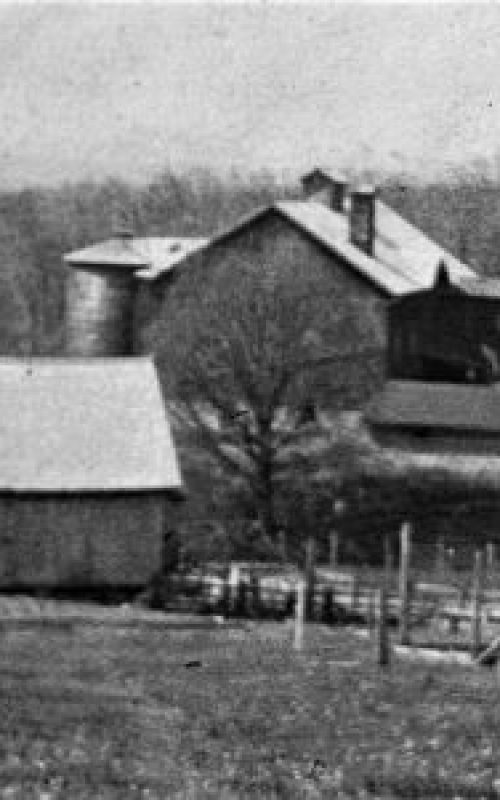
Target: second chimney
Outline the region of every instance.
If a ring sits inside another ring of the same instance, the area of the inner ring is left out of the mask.
[[[320,202],[338,213],[343,213],[348,181],[346,177],[340,173],[335,173],[317,168],[303,177],[302,180],[303,191],[306,198],[316,202]]]
[[[351,200],[349,223],[349,234],[350,242],[371,257],[374,253],[375,225],[376,191],[374,187],[370,186],[362,186],[352,191],[350,200]]]

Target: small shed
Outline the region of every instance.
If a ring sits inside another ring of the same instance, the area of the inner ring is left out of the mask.
[[[499,278],[450,276],[443,262],[439,266],[435,283],[432,287],[411,293],[390,302],[388,312],[388,374],[390,378],[462,383],[486,383],[500,378],[500,282]]]
[[[37,587],[141,587],[159,567],[163,533],[172,520],[172,502],[182,497],[182,481],[154,363],[146,358],[77,358],[1,359],[0,364],[0,577],[0,588]]]
[[[500,384],[476,385],[403,380],[399,381],[388,381],[381,392],[372,398],[365,412],[365,418],[375,439],[383,445],[416,451],[453,453],[457,458],[462,454],[481,454],[488,453],[500,455]]]

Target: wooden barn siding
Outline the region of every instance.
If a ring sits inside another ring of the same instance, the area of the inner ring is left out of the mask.
[[[140,585],[145,583],[159,566],[165,521],[166,499],[159,494],[104,495],[0,495],[0,586],[4,588],[10,585],[57,586],[82,585]]]
[[[132,354],[133,349],[133,334],[134,302],[136,290],[136,282],[129,270],[111,269],[102,270],[98,267],[92,269],[71,268],[67,277],[66,342],[66,354],[76,356],[120,356]]]
[[[364,371],[363,362],[357,365],[358,372],[366,374],[364,389],[358,400],[362,403],[382,384],[385,372],[385,360],[386,328],[385,313],[387,298],[377,287],[358,275],[356,271],[275,212],[269,212],[251,224],[228,236],[206,250],[191,257],[179,271],[177,279],[172,283],[170,279],[156,283],[154,287],[141,287],[142,292],[151,292],[155,298],[150,304],[151,309],[156,304],[156,320],[160,320],[158,328],[154,320],[141,331],[142,348],[162,349],[166,360],[160,367],[163,371],[168,361],[168,320],[174,320],[177,308],[183,309],[189,301],[192,281],[208,281],[216,271],[237,268],[238,260],[265,266],[271,280],[273,270],[294,280],[300,279],[306,290],[309,283],[313,291],[334,294],[332,305],[332,319],[336,310],[347,309],[350,304],[356,303],[356,342],[334,340],[335,347],[347,350],[353,346],[359,347],[380,348],[380,355],[374,372],[372,356],[370,373]],[[162,293],[164,298],[160,304],[157,296]],[[161,327],[163,342],[157,335]],[[332,321],[332,332],[338,331]],[[168,382],[168,374],[161,377]]]

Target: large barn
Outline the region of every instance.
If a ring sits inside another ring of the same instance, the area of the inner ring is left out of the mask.
[[[357,368],[365,377],[352,382],[365,387],[359,403],[367,399],[382,383],[385,375],[386,329],[385,317],[388,301],[414,291],[432,287],[437,262],[445,258],[452,280],[472,278],[475,273],[391,209],[372,187],[350,186],[346,178],[326,169],[316,168],[302,178],[303,196],[299,201],[278,203],[256,210],[210,238],[130,237],[124,245],[117,237],[92,245],[66,258],[88,270],[104,263],[121,264],[125,273],[134,274],[137,297],[135,327],[140,329],[139,346],[161,353],[168,372],[168,348],[164,339],[170,336],[177,312],[184,302],[184,287],[189,293],[192,282],[209,281],[216,270],[231,269],[244,261],[302,282],[323,295],[332,308],[332,335],[339,344],[334,322],[340,313],[350,310],[356,330],[355,341],[346,342],[344,347],[370,350],[366,363],[359,358]]]
[[[452,280],[472,278],[475,273],[391,209],[372,187],[351,187],[345,178],[318,168],[303,178],[303,199],[292,202],[282,202],[258,209],[205,242],[195,242],[183,260],[138,271],[141,282],[140,295],[148,294],[154,317],[145,340],[152,348],[162,348],[162,340],[183,301],[183,285],[188,287],[192,281],[208,281],[217,270],[237,268],[238,262],[246,262],[268,271],[273,271],[321,292],[332,308],[331,329],[338,345],[339,341],[334,327],[336,318],[350,309],[354,320],[355,340],[340,343],[340,347],[371,351],[367,361],[359,360],[359,367],[365,378],[352,382],[363,386],[365,392],[356,399],[362,403],[382,384],[385,374],[386,334],[386,310],[389,302],[410,292],[429,288],[433,283],[437,262],[445,258]],[[373,348],[378,348],[379,356],[374,359]],[[138,239],[137,253],[144,252]]]

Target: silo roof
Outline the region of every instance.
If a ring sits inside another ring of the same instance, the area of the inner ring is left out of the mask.
[[[88,266],[97,265],[115,267],[122,267],[132,269],[143,269],[149,266],[149,259],[135,247],[133,237],[115,236],[107,240],[64,255],[65,263],[76,266]]]
[[[97,266],[122,267],[137,271],[137,277],[146,280],[154,280],[173,269],[176,265],[195,252],[203,248],[209,240],[203,237],[156,236],[146,237],[130,237],[116,236],[105,241],[65,254],[64,259],[67,264],[78,267]]]
[[[150,357],[76,359],[46,358],[0,359],[0,491],[27,492],[87,492],[166,491],[174,493],[182,492],[182,482],[175,448],[155,367]]]

